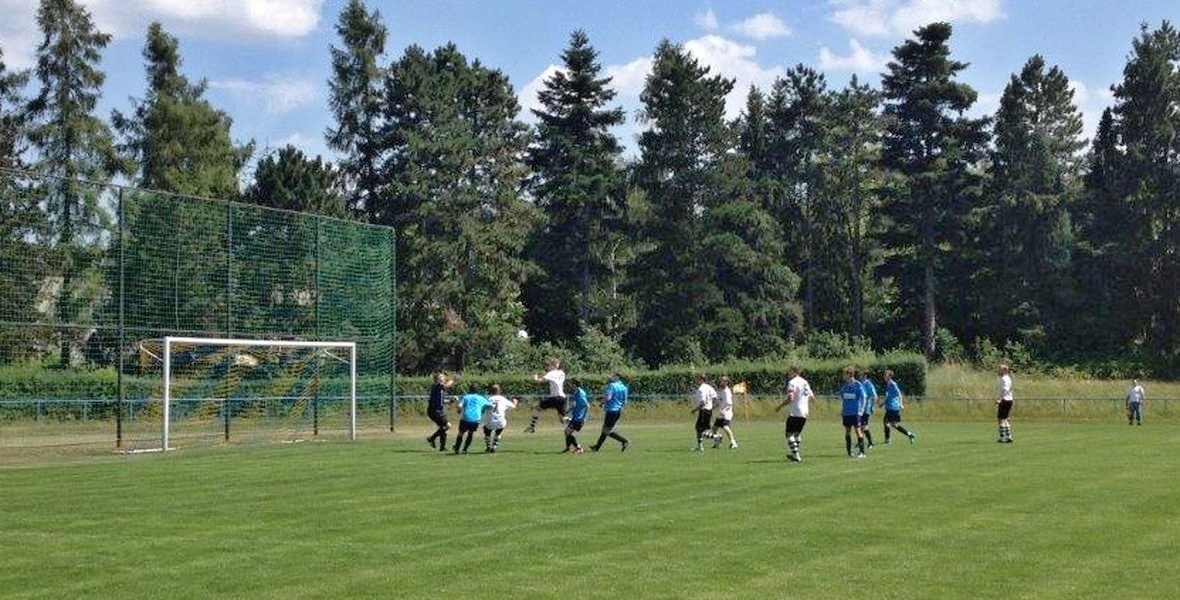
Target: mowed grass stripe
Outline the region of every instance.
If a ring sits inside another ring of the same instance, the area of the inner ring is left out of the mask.
[[[682,597],[703,598],[870,595],[883,598],[1167,596],[1176,585],[1170,569],[1178,557],[1173,540],[1180,511],[1171,496],[1177,461],[1168,451],[1168,428],[1016,423],[1016,445],[995,445],[990,424],[918,424],[919,444],[878,445],[864,461],[845,458],[842,428],[826,421],[808,424],[802,465],[787,464],[780,423],[739,423],[740,449],[693,453],[690,424],[624,426],[635,445],[624,454],[610,441],[599,455],[557,455],[563,442],[552,424],[535,437],[511,431],[496,455],[484,455],[479,435],[467,457],[431,452],[417,432],[402,432],[393,440],[191,450],[65,466],[0,471],[0,546],[18,550],[0,555],[0,598],[257,596],[263,598],[364,597]],[[597,437],[584,431],[584,446]]]

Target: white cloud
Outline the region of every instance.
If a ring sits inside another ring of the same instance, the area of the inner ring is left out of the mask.
[[[847,55],[837,55],[826,47],[821,48],[819,59],[821,69],[826,70],[851,71],[857,73],[878,73],[883,71],[889,60],[889,55],[876,55],[862,45],[855,39],[851,39],[850,44],[851,53]]]
[[[710,8],[703,12],[699,12],[694,15],[694,21],[698,27],[707,31],[715,31],[720,27],[715,12]]]
[[[1114,104],[1114,95],[1108,86],[1102,86],[1095,89],[1078,80],[1070,80],[1070,88],[1074,93],[1073,101],[1081,113],[1083,122],[1082,136],[1092,140],[1096,132],[1103,111]]]
[[[35,22],[36,4],[30,0],[0,0],[0,15],[5,15],[0,21],[0,42],[4,53],[2,59],[8,69],[14,70],[31,68],[34,64],[34,50],[40,39]]]
[[[224,91],[241,104],[261,107],[267,114],[276,115],[289,112],[315,101],[318,94],[318,85],[315,80],[305,79],[272,77],[260,82],[241,79],[216,79],[209,82],[211,90]]]
[[[232,37],[300,38],[312,33],[319,23],[325,0],[85,0],[100,27],[117,35],[125,35],[144,30],[147,23],[153,20],[161,21],[167,27],[189,35],[215,39],[226,39]]]
[[[908,37],[917,28],[936,21],[985,23],[1004,17],[1000,0],[832,0],[831,4],[838,7],[828,18],[858,35],[882,37]]]
[[[612,65],[605,68],[605,74],[612,79],[610,84],[620,99],[633,98],[636,104],[646,82],[647,76],[651,73],[654,62],[653,57],[645,56],[631,61],[622,65]]]
[[[750,17],[728,28],[756,40],[762,40],[777,37],[785,37],[791,34],[790,28],[780,19],[771,12],[763,12]]]
[[[684,43],[684,49],[702,64],[709,67],[712,75],[719,75],[736,80],[733,90],[726,98],[726,114],[728,118],[735,118],[742,110],[750,86],[755,85],[764,90],[769,89],[775,79],[784,73],[782,67],[764,67],[755,60],[757,51],[755,47],[737,43],[717,35],[708,35]]]

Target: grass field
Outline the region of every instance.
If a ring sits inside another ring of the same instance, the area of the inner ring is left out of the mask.
[[[0,598],[122,598],[529,598],[1163,598],[1175,594],[1180,504],[1175,501],[1175,474],[1180,466],[1172,427],[1014,422],[1015,445],[996,445],[992,423],[913,422],[920,441],[876,447],[863,461],[844,457],[842,430],[834,421],[813,419],[805,435],[803,464],[787,463],[778,422],[738,423],[740,449],[691,453],[691,420],[673,425],[623,420],[620,429],[635,442],[626,454],[610,443],[598,454],[558,455],[562,442],[552,420],[533,437],[518,433],[523,418],[517,418],[499,454],[485,455],[479,436],[469,456],[431,452],[422,439],[426,432],[407,428],[392,439],[199,449],[152,455],[87,457],[74,463],[0,468]]]

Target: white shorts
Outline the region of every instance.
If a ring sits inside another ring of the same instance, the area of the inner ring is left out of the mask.
[[[489,428],[494,430],[499,429],[503,429],[507,427],[507,423],[506,418],[502,417],[489,416],[485,422],[485,426]]]

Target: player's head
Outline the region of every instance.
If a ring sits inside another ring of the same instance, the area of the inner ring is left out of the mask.
[[[863,379],[867,377],[867,373],[866,371],[861,369],[857,369],[856,372],[856,378],[859,379]]]
[[[549,357],[546,362],[546,365],[548,369],[552,370],[556,369],[560,367],[560,360],[554,357]]]
[[[730,387],[731,383],[729,376],[722,376],[719,381],[720,385],[723,387]]]
[[[883,374],[885,381],[892,381],[894,374],[894,372],[890,369],[886,369]]]
[[[581,382],[580,378],[575,376],[576,377],[572,377],[568,380],[571,386],[573,386],[575,389],[581,387]]]
[[[1132,384],[1134,386],[1138,386],[1140,383],[1139,379],[1133,379]]]
[[[468,393],[474,394],[479,392],[479,388],[477,384],[473,382],[468,385]]]
[[[1005,363],[1000,363],[997,368],[998,375],[1007,375],[1010,371],[1010,366]]]
[[[496,394],[497,395],[501,393],[501,386],[498,384],[492,384],[489,389],[492,394]]]
[[[788,371],[791,377],[795,377],[800,375],[802,370],[801,366],[793,364],[789,367]]]
[[[441,371],[435,373],[434,378],[435,383],[442,384],[445,382],[445,373]]]
[[[705,383],[705,376],[701,373],[695,373],[693,376],[693,380],[695,384],[699,385]]]
[[[856,370],[855,367],[848,366],[843,369],[843,376],[846,381],[850,381],[855,379]]]

